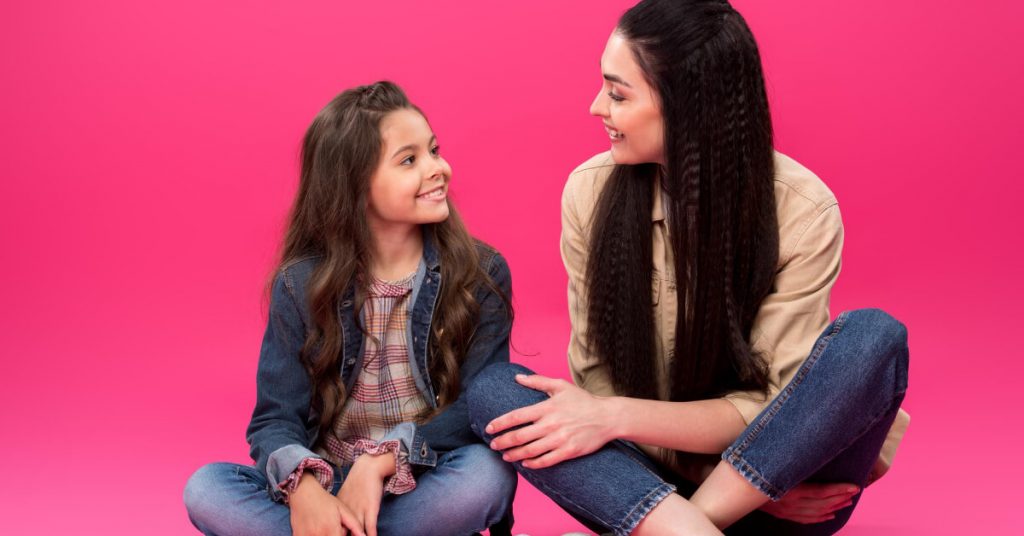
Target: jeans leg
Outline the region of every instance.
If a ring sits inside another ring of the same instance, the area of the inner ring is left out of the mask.
[[[286,536],[291,535],[290,512],[286,505],[273,501],[269,495],[266,476],[254,467],[230,463],[212,463],[202,467],[190,477],[184,491],[184,500],[190,520],[203,534],[221,536]]]
[[[511,466],[502,460],[499,454],[482,444],[471,444],[443,454],[438,459],[437,466],[419,475],[415,490],[402,495],[387,495],[382,502],[377,526],[380,536],[396,535],[411,536],[423,535],[464,536],[482,531],[496,523],[510,513],[517,484],[517,476]]]
[[[676,488],[658,475],[652,463],[638,451],[621,442],[616,441],[608,444],[592,454],[563,462],[553,467],[542,469],[527,469],[519,461],[513,464],[517,471],[566,511],[597,532],[611,531],[618,535],[628,535],[649,512]],[[501,363],[490,366],[478,375],[468,393],[471,426],[487,443],[494,437],[482,431],[491,420],[509,411],[546,400],[547,394],[520,386],[514,379],[515,374],[533,374],[530,370],[518,365]]]
[[[909,355],[905,326],[877,308],[842,313],[818,339],[811,354],[791,381],[721,457],[774,501],[801,482],[848,482],[863,487],[906,392]],[[860,494],[853,498],[854,504],[835,513],[836,518],[825,523],[805,525],[785,521],[757,512],[740,521],[729,533],[743,533],[748,526],[755,533],[775,532],[789,534],[833,534],[849,520]]]

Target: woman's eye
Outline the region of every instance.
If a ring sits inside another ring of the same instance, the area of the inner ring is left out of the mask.
[[[400,162],[401,165],[407,165],[407,164],[411,165],[415,160],[415,156],[411,155],[410,155]]]
[[[431,150],[431,154],[435,156],[438,156],[440,153],[440,146],[434,146]]]
[[[625,100],[625,98],[612,92],[609,92],[608,95],[612,100],[616,102],[620,102]]]

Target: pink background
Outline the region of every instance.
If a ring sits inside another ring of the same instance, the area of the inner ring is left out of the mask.
[[[515,276],[517,360],[550,375],[566,376],[565,276],[558,255],[559,193],[572,167],[607,146],[605,133],[586,110],[599,85],[598,59],[614,21],[632,1],[560,2],[525,0],[499,8],[476,2],[313,3],[288,9],[278,2],[51,2],[4,2],[0,8],[0,238],[3,250],[0,322],[0,408],[4,485],[0,487],[0,532],[12,534],[182,534],[191,531],[180,498],[185,479],[201,464],[217,460],[248,462],[243,433],[254,401],[254,373],[265,313],[261,299],[297,179],[298,140],[314,114],[340,89],[386,77],[398,81],[428,114],[455,171],[454,196],[473,231],[505,252]],[[1008,533],[1024,529],[1012,512],[1024,473],[1018,460],[1021,359],[1016,308],[1022,299],[1020,239],[1023,49],[1021,3],[1004,0],[977,6],[956,2],[737,0],[762,46],[780,148],[818,173],[839,196],[847,230],[844,270],[834,294],[833,310],[881,306],[909,324],[912,350],[911,388],[905,405],[915,417],[892,473],[868,491],[846,534]],[[518,532],[554,535],[580,526],[525,484],[517,500]]]

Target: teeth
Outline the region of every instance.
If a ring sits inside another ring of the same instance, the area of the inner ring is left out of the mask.
[[[615,129],[605,126],[606,130],[608,134],[611,139],[622,139],[623,137],[622,133],[619,131]]]
[[[440,188],[425,194],[421,194],[419,197],[423,199],[435,199],[439,198],[443,196],[445,192],[443,188]]]

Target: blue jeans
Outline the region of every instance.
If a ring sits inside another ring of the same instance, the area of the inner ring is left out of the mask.
[[[791,381],[721,456],[767,496],[776,499],[801,482],[841,482],[864,486],[907,389],[908,352],[905,327],[886,313],[870,309],[842,313],[817,340],[812,352]],[[688,497],[697,486],[660,467],[632,445],[615,440],[591,454],[544,469],[526,469],[517,461],[515,470],[593,531],[627,535],[668,494],[676,492]],[[548,395],[523,387],[513,381],[516,373],[532,373],[520,365],[498,364],[483,370],[468,394],[472,427],[488,443],[493,437],[482,432],[489,421],[511,410],[543,401]],[[757,510],[727,529],[726,534],[831,534],[840,529],[849,518],[861,494],[857,494],[852,505],[836,512],[834,520],[808,525],[782,520]]]
[[[467,535],[481,531],[497,523],[509,514],[518,479],[511,467],[485,445],[471,444],[440,455],[436,466],[416,476],[417,486],[413,491],[400,495],[385,495],[382,501],[377,525],[378,535]],[[192,523],[206,535],[230,536],[291,535],[290,511],[287,505],[272,500],[268,490],[267,476],[254,467],[230,463],[213,463],[202,467],[189,479],[184,492],[185,504]],[[344,476],[336,469],[332,494],[338,494]]]

